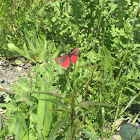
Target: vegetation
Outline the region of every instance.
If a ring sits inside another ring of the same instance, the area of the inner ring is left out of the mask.
[[[21,55],[29,59],[35,64],[33,68],[35,75],[28,74],[28,78],[19,78],[19,83],[14,83],[10,91],[2,89],[8,93],[4,103],[0,105],[0,107],[6,108],[5,119],[1,118],[1,127],[0,138],[3,139],[12,137],[16,140],[51,140],[55,139],[74,140],[82,138],[95,140],[100,139],[111,139],[115,132],[115,128],[116,120],[125,116],[129,116],[134,118],[138,117],[139,113],[131,115],[128,108],[135,102],[139,105],[140,95],[140,82],[139,78],[140,74],[140,54],[139,50],[140,46],[140,1],[134,0],[116,0],[112,1],[108,0],[69,0],[47,1],[30,0],[26,1],[16,0],[1,0],[0,5],[0,55],[11,57],[15,55]],[[68,68],[64,68],[56,63],[55,59],[63,53],[66,54],[75,48],[79,48],[80,53],[76,63]]]

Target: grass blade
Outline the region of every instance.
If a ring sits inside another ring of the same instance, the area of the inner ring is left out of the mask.
[[[61,106],[66,109],[68,109],[66,105],[61,102],[61,101],[53,99],[39,99],[42,100],[49,101],[55,103],[60,106]]]
[[[97,140],[97,138],[90,132],[84,129],[81,131],[93,140]]]
[[[83,102],[82,102],[76,106],[81,106],[92,105],[96,105],[105,106],[112,107],[116,107],[118,106],[106,103],[97,102],[93,101],[88,101],[90,102],[87,101]]]
[[[48,139],[48,140],[52,140],[60,129],[68,119],[70,117],[68,116],[65,117],[61,119],[63,120],[60,121],[52,132]]]

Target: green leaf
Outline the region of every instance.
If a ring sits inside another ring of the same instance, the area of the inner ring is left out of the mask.
[[[30,53],[28,49],[29,48],[27,48],[25,43],[24,42],[23,48],[24,52],[23,56],[24,56],[29,59],[33,61],[35,63],[36,62],[34,58],[33,59],[34,56],[32,50]]]
[[[39,124],[38,125],[42,124],[41,125],[43,126],[44,119],[46,111],[45,113],[46,103],[46,102],[42,100],[39,99],[45,99],[48,97],[46,95],[40,94],[39,97],[38,105],[37,110],[37,114],[39,117]],[[47,113],[49,113],[48,111]],[[43,129],[43,128],[42,127],[42,129]],[[40,131],[41,131],[41,130],[40,129]]]
[[[121,115],[128,107],[132,106],[131,105],[134,101],[140,94],[140,93],[136,95],[132,98],[124,109],[124,110],[121,111]]]
[[[103,4],[104,0],[99,0],[99,3],[102,8]]]
[[[30,48],[35,55],[36,51],[36,50],[33,43],[33,40],[31,38],[30,44]],[[36,40],[37,42],[37,39]]]
[[[23,62],[25,61],[21,60],[18,59],[14,61],[14,64],[18,65],[23,64],[25,63]]]
[[[111,10],[109,12],[110,15],[117,7],[117,4],[112,3],[110,4]]]
[[[113,64],[114,61],[109,50],[104,46],[103,48],[104,58],[105,62],[104,71],[104,78],[107,79],[111,76],[112,72]]]
[[[44,118],[44,122],[43,135],[46,136],[47,136],[50,131],[52,120],[52,104],[53,106],[52,102],[47,102],[46,107],[46,111],[45,109],[46,113]]]
[[[55,22],[56,20],[56,18],[54,16],[52,19],[52,22]]]
[[[93,140],[97,140],[97,138],[90,132],[84,129],[81,131],[86,135]]]
[[[56,58],[62,49],[62,46],[58,46],[55,52],[53,57]]]
[[[135,136],[137,138],[138,137],[139,139],[140,135],[140,126],[137,130],[137,132]]]
[[[2,130],[4,125],[4,121],[1,115],[0,118],[0,133]]]
[[[49,101],[55,103],[60,106],[61,106],[66,109],[68,109],[68,107],[60,101],[55,99],[39,99],[42,100]]]
[[[48,139],[49,140],[53,140],[53,139],[60,129],[68,119],[70,117],[68,116],[67,116],[63,118],[62,119],[57,125],[50,135]]]
[[[65,98],[63,96],[54,92],[42,92],[36,91],[33,93],[37,93],[50,95],[62,98]]]
[[[77,105],[77,106],[81,106],[92,105],[97,105],[111,107],[118,107],[116,105],[108,104],[109,103],[104,103],[92,101],[84,101],[86,102],[82,102]]]
[[[135,94],[136,94],[136,91],[128,87],[123,88],[126,89]]]
[[[23,50],[22,50],[17,47],[12,43],[8,43],[8,46],[10,50],[19,52],[19,53],[23,55],[24,54]]]
[[[120,135],[123,140],[132,140],[132,139],[135,135],[137,131],[137,130],[133,125],[129,124],[123,124],[120,129]]]
[[[15,127],[15,140],[20,140],[19,135],[20,123],[18,118],[17,116]]]

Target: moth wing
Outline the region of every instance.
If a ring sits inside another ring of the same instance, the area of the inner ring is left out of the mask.
[[[71,53],[71,57],[70,58],[72,63],[76,63],[77,59],[78,59],[79,49],[80,48],[75,48]]]
[[[79,48],[75,48],[71,53],[71,55],[75,55],[78,56],[79,52]]]
[[[63,67],[68,68],[70,65],[70,60],[68,55],[64,55],[66,56],[59,57],[54,60]]]
[[[67,68],[70,66],[70,58],[68,56],[67,58],[61,66]]]
[[[71,55],[71,59],[70,57],[72,63],[76,63],[76,62],[78,58],[79,57],[75,55]]]

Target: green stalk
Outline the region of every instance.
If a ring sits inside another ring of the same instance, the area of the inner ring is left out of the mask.
[[[74,124],[75,110],[75,106],[74,101],[75,103],[74,97],[75,97],[73,93],[71,103],[71,140],[73,140],[74,136]]]
[[[103,0],[102,5],[101,13],[100,16],[99,20],[98,29],[96,35],[96,40],[99,32],[99,28],[101,23],[102,14],[104,9],[105,1],[106,0]]]
[[[119,107],[121,99],[123,89],[122,89],[119,96],[117,108],[114,121],[113,126],[110,137],[109,136],[109,140],[111,140],[113,134],[115,130],[115,126],[117,118],[119,111]]]

